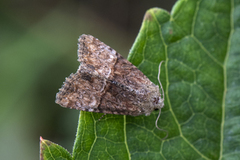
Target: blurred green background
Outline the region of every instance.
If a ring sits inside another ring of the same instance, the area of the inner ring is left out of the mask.
[[[39,159],[39,136],[61,145],[71,152],[74,141],[77,126],[79,111],[62,108],[54,102],[56,93],[70,73],[75,73],[78,68],[79,64],[77,60],[77,39],[82,34],[91,34],[107,44],[126,57],[140,28],[143,16],[146,10],[153,7],[159,7],[170,11],[176,0],[115,0],[90,0],[86,1],[76,0],[63,1],[57,0],[39,0],[35,1],[25,0],[19,0],[15,1],[1,1],[0,4],[0,159],[8,160],[28,160]]]

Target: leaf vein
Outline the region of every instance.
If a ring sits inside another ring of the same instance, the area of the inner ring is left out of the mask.
[[[129,160],[131,160],[131,155],[128,147],[127,140],[126,127],[126,115],[123,116],[124,120],[124,124],[123,122],[124,128],[124,140],[126,147],[127,152],[128,154]]]
[[[230,20],[230,26],[231,30],[228,41],[227,51],[223,66],[224,83],[223,99],[222,104],[222,118],[221,129],[220,136],[221,134],[220,143],[220,152],[219,159],[222,159],[223,157],[223,141],[224,137],[223,132],[224,134],[225,115],[225,104],[227,88],[227,73],[226,64],[229,56],[231,39],[232,36],[234,31],[234,24],[233,20],[234,6],[234,0],[231,0],[230,3],[231,3]]]
[[[94,125],[93,129],[94,127],[94,133],[95,137],[90,149],[88,155],[88,160],[89,160],[91,153],[93,149],[94,144],[95,145],[97,137],[96,128],[96,122],[93,116],[93,113],[91,112],[92,117]]]

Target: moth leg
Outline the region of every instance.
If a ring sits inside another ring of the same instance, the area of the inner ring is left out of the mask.
[[[99,121],[107,114],[105,113],[97,120]]]

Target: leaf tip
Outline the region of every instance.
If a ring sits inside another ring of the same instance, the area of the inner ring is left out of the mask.
[[[43,160],[43,149],[44,149],[42,145],[42,143],[44,140],[40,135],[40,153],[39,157],[40,155],[40,160]]]
[[[144,16],[144,21],[151,21],[153,18],[150,12],[148,11],[147,11]]]

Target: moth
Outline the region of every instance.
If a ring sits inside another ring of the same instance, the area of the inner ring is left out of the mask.
[[[97,39],[90,35],[81,35],[78,40],[78,60],[80,65],[76,73],[69,76],[64,83],[62,87],[56,95],[56,103],[67,108],[91,112],[97,112],[107,114],[129,115],[134,116],[144,115],[148,116],[153,111],[157,109],[161,111],[164,106],[164,92],[160,80],[159,81],[162,91],[162,95],[159,91],[159,87],[153,83],[136,67],[113,49]],[[156,127],[161,130],[157,125],[160,113],[156,121]],[[158,80],[160,76],[160,68],[161,64],[160,62]]]

